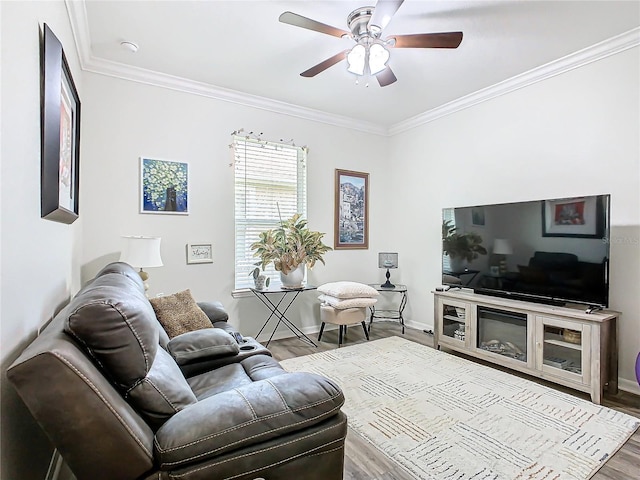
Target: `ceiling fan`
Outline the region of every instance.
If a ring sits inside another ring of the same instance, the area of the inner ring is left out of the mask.
[[[458,48],[463,37],[463,32],[424,33],[418,34],[395,35],[382,39],[382,31],[405,0],[378,0],[375,7],[368,6],[359,8],[349,14],[347,22],[350,32],[308,18],[288,11],[281,14],[279,18],[280,22],[341,38],[346,37],[352,38],[357,44],[351,49],[340,52],[301,73],[302,77],[313,77],[347,58],[349,71],[357,75],[371,75],[376,77],[381,88],[396,82],[397,78],[387,63],[390,56],[388,48]]]

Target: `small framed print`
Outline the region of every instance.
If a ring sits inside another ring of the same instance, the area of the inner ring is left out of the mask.
[[[187,264],[213,263],[213,257],[212,244],[208,243],[196,243],[192,244],[187,244],[186,247]]]

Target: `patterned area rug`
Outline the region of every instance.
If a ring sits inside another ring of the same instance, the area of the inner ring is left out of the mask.
[[[419,480],[585,480],[591,477],[624,443],[640,425],[639,419],[592,403],[501,371],[488,367],[397,337],[391,337],[329,351],[281,361],[287,371],[307,371],[322,374],[336,381],[344,391],[346,399],[343,409],[349,418],[349,426]]]

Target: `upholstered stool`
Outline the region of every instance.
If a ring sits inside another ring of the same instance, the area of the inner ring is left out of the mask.
[[[360,323],[362,326],[367,340],[370,340],[366,326],[365,320],[367,316],[367,311],[366,307],[362,307],[341,309],[337,309],[328,305],[321,305],[320,310],[321,327],[318,338],[318,341],[320,341],[326,323],[334,324],[339,326],[339,348],[341,345],[343,337],[343,333],[346,334],[346,329],[348,325],[352,325]]]

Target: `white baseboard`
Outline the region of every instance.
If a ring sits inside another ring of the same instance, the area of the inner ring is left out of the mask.
[[[623,379],[619,379],[618,384],[619,389],[630,393],[635,394],[640,396],[640,386],[637,382],[629,380]]]
[[[427,330],[433,332],[433,325],[425,323],[409,320],[405,320],[405,326],[423,331]],[[295,337],[294,333],[287,329],[277,330],[273,336],[272,340],[276,340]],[[320,329],[320,325],[314,325],[301,328],[301,331],[308,336],[317,335]],[[260,342],[266,342],[271,334],[270,332],[266,334],[263,332],[257,340]],[[325,324],[325,332],[339,328],[337,325],[329,324]],[[381,320],[377,319],[373,324],[373,328],[375,328],[375,324],[381,322],[388,322],[398,324],[398,320]],[[401,334],[401,330],[397,331]],[[368,326],[368,320],[366,322]]]

